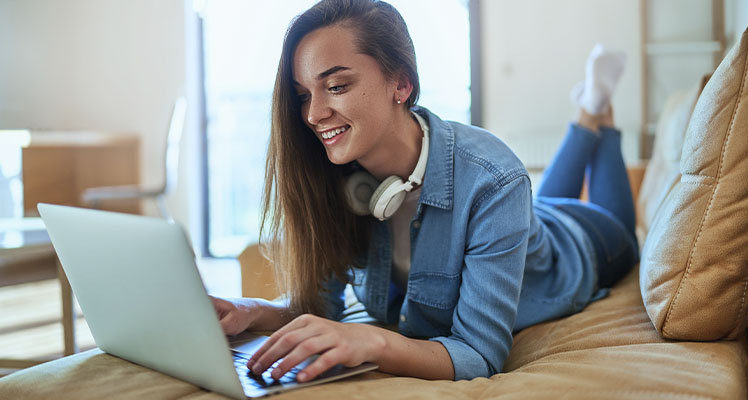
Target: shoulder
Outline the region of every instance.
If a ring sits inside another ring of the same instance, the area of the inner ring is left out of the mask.
[[[453,121],[445,121],[425,108],[419,106],[413,109],[426,118],[429,123],[431,142],[429,159],[438,163],[444,160],[454,160],[456,170],[459,162],[463,166],[475,166],[501,178],[510,178],[528,174],[522,162],[506,144],[494,134],[482,128]]]
[[[413,109],[428,121],[430,136],[428,160],[421,201],[426,204],[447,209],[452,208],[455,203],[477,205],[483,199],[497,192],[522,177],[527,177],[527,172],[523,164],[507,145],[496,136],[485,129],[451,121],[444,121],[423,107],[417,107]]]
[[[455,175],[463,169],[467,172],[476,169],[489,174],[503,186],[521,176],[527,176],[527,172],[523,163],[505,143],[494,134],[484,129],[455,122],[446,122],[454,132],[455,142],[454,152],[455,156]]]

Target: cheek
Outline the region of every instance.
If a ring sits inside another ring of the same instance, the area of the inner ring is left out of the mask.
[[[310,126],[309,122],[308,121],[308,111],[309,109],[308,102],[301,104],[300,111],[300,116],[302,120],[302,121],[305,125]]]
[[[356,94],[351,100],[354,102],[356,107],[363,110],[368,113],[374,110],[380,111],[386,104],[384,93],[380,90],[369,88],[368,89],[364,89]]]

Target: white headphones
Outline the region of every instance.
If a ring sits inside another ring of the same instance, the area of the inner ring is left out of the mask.
[[[391,217],[397,210],[405,199],[406,193],[411,191],[416,186],[422,183],[428,158],[429,136],[429,128],[425,120],[415,112],[411,111],[418,122],[423,132],[422,146],[419,158],[413,173],[409,176],[408,181],[404,182],[397,176],[391,176],[387,178],[380,184],[372,175],[365,171],[358,171],[352,174],[346,181],[346,192],[349,204],[356,215],[364,216],[370,214],[382,221]]]

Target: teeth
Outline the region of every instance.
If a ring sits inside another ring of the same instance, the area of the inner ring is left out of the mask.
[[[341,133],[345,132],[347,129],[347,127],[340,127],[342,128],[337,128],[333,130],[327,132],[323,132],[322,135],[323,139],[328,139],[332,138]]]

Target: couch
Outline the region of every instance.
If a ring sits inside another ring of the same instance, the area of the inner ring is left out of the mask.
[[[708,81],[669,99],[658,126],[654,154],[646,170],[637,201],[639,230],[643,243],[641,264],[611,289],[608,297],[592,303],[578,314],[532,326],[517,333],[503,372],[492,377],[454,382],[396,377],[376,371],[342,381],[281,394],[277,399],[389,398],[564,399],[746,399],[748,395],[748,339],[746,335],[748,267],[748,30]],[[106,354],[96,349],[20,371],[0,379],[0,399],[104,399],[220,399],[219,395]]]

